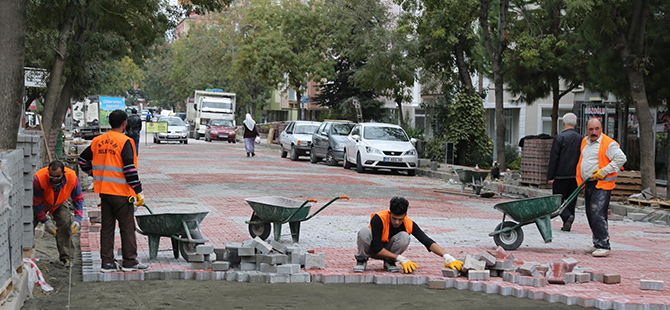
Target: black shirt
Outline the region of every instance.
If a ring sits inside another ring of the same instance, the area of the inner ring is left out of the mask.
[[[382,236],[383,226],[381,218],[376,214],[372,218],[370,222],[372,233],[372,241],[370,247],[370,252],[374,254],[378,253],[383,249]],[[431,245],[435,242],[424,233],[415,222],[413,222],[412,235],[419,241],[429,250]],[[403,231],[407,231],[403,222],[398,228],[394,228],[389,222],[389,239],[396,234]]]

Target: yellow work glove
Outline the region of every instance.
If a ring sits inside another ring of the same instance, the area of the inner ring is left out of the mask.
[[[411,261],[407,258],[401,255],[398,255],[396,259],[403,267],[405,273],[412,273],[414,270],[418,268],[417,264]]]
[[[74,221],[71,226],[71,233],[72,235],[77,234],[75,233],[79,230],[80,224],[78,221]]]
[[[456,270],[460,271],[463,265],[463,262],[454,258],[450,255],[448,254],[444,254],[443,257],[445,261],[445,267],[448,267],[452,269],[452,270]]]
[[[44,228],[46,232],[52,235],[57,235],[57,229],[55,225],[52,220],[47,220],[44,224]]]
[[[143,206],[144,204],[144,199],[141,192],[136,194],[136,201],[135,205],[138,206]]]
[[[591,179],[596,180],[601,180],[605,178],[605,176],[602,171],[602,169],[596,169],[598,170],[594,170],[592,173]]]

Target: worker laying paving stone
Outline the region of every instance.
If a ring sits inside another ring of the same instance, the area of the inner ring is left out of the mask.
[[[355,256],[356,262],[353,272],[362,272],[366,270],[367,262],[370,257],[384,260],[384,270],[391,272],[397,272],[401,270],[395,265],[396,260],[401,264],[405,273],[411,273],[418,268],[418,265],[402,255],[408,248],[411,234],[418,239],[429,251],[443,257],[445,266],[455,270],[461,270],[463,263],[445,252],[439,245],[425,234],[406,214],[410,203],[402,197],[395,197],[390,200],[389,210],[381,211],[371,215],[369,227],[365,227],[358,232],[357,241],[358,251]]]

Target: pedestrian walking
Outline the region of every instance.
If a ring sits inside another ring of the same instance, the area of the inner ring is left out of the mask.
[[[246,153],[247,157],[251,156],[255,156],[255,145],[254,145],[256,137],[260,136],[258,129],[255,122],[249,113],[247,113],[244,122],[244,132],[243,137],[244,137]]]
[[[602,133],[602,122],[596,118],[591,118],[587,123],[587,136],[581,141],[581,153],[576,170],[577,183],[581,184],[586,176],[591,179],[586,183],[584,191],[586,215],[592,232],[593,246],[586,247],[585,252],[591,254],[595,257],[604,257],[609,255],[611,250],[609,239],[607,218],[610,200],[611,190],[615,188],[617,173],[626,161],[626,155],[622,152],[618,143],[613,139]]]
[[[417,224],[407,217],[409,203],[404,197],[395,197],[390,200],[390,209],[371,214],[370,225],[358,231],[357,240],[358,251],[355,256],[356,262],[353,272],[362,272],[366,270],[367,262],[370,257],[384,260],[384,270],[391,272],[397,272],[401,271],[395,264],[396,260],[401,264],[405,273],[411,273],[419,266],[406,257],[402,255],[409,246],[411,235],[418,239],[430,252],[443,257],[445,266],[459,271],[462,267],[463,263],[445,252],[442,248],[424,233]]]
[[[136,155],[138,155],[139,148],[140,134],[142,127],[142,123],[141,118],[138,114],[137,108],[131,108],[132,114],[128,117],[127,122],[127,130],[126,134],[133,139],[135,143],[135,147]]]
[[[133,202],[138,206],[143,205],[142,184],[139,178],[137,168],[137,159],[134,141],[124,134],[127,124],[127,114],[121,110],[115,110],[109,116],[109,122],[112,128],[110,131],[93,139],[90,146],[83,151],[79,158],[79,164],[82,170],[93,177],[94,192],[99,193],[101,200],[101,207],[102,225],[100,233],[100,254],[102,263],[101,272],[108,272],[121,270],[130,271],[148,269],[147,265],[141,264],[137,259],[137,247],[135,231],[134,209]],[[123,261],[121,267],[114,259],[114,236],[115,226],[118,221],[121,238]]]
[[[59,261],[66,267],[70,267],[73,254],[73,245],[71,239],[71,235],[75,234],[79,229],[83,213],[83,194],[76,174],[72,169],[64,167],[64,164],[60,161],[56,160],[51,162],[48,166],[39,170],[34,174],[33,181],[33,198],[34,226],[39,222],[45,224],[45,231],[56,236],[56,241],[59,254]],[[73,222],[69,208],[66,204],[67,198],[71,198],[74,206],[74,213],[75,217]],[[53,217],[53,221],[48,218],[47,213]]]
[[[557,135],[553,141],[550,156],[547,178],[552,184],[552,194],[561,194],[563,203],[578,186],[576,179],[576,167],[579,160],[581,143],[583,136],[576,132],[574,128],[578,119],[574,113],[566,113],[563,117],[563,122],[564,131]],[[563,222],[562,231],[570,231],[575,218],[575,214],[576,198],[571,203],[566,206],[560,215]]]

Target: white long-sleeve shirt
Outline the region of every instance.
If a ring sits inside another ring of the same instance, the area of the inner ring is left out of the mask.
[[[593,173],[595,171],[599,169],[599,163],[598,154],[603,135],[601,135],[597,140],[592,142],[587,136],[586,139],[586,145],[582,151],[581,172],[582,178],[585,179],[589,178]],[[611,161],[608,165],[602,168],[603,175],[607,175],[614,172],[618,172],[622,166],[626,163],[627,158],[617,143],[610,143],[607,148],[606,155]]]

